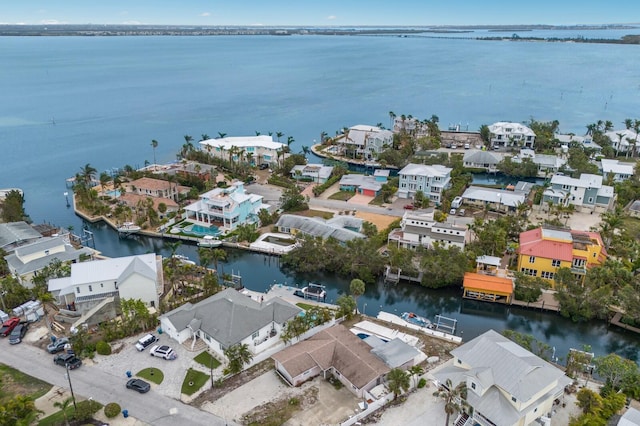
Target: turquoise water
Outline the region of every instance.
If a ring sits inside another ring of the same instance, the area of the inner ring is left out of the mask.
[[[120,197],[121,193],[120,190],[108,190],[110,191],[106,191],[105,194],[111,197],[118,198],[116,197]]]
[[[213,236],[217,236],[221,234],[219,228],[214,225],[207,227],[200,225],[196,224],[192,224],[182,228],[182,232],[198,236],[204,236],[208,235]]]

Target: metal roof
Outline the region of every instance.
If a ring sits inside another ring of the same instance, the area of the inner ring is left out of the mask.
[[[364,234],[344,228],[345,224],[339,222],[325,221],[321,218],[312,218],[287,214],[281,216],[276,224],[277,227],[283,227],[297,230],[305,234],[317,237],[327,238],[331,237],[343,242],[349,241],[356,238],[365,238]]]
[[[37,239],[43,236],[30,225],[23,221],[18,222],[0,223],[0,248],[3,248],[7,246],[29,240]]]

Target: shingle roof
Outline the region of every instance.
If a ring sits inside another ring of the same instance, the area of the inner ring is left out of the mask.
[[[240,342],[262,328],[274,321],[279,324],[283,324],[298,314],[301,309],[279,298],[274,298],[262,303],[257,302],[233,289],[226,289],[194,305],[187,304],[164,315],[174,326],[178,331],[182,331],[190,325],[195,326],[218,342],[225,348],[229,347]],[[194,324],[194,319],[199,322]]]
[[[272,358],[279,362],[291,376],[295,377],[317,365],[325,371],[332,367],[339,371],[347,380],[360,389],[377,378],[386,374],[391,369],[379,358],[373,354],[369,345],[342,325],[335,325],[318,333],[306,340],[295,344],[273,355]]]
[[[23,241],[36,239],[42,237],[42,235],[25,222],[20,222],[0,223],[0,248],[3,248],[9,245]]]

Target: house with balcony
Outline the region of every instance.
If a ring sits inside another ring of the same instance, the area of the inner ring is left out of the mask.
[[[464,276],[463,287],[463,297],[469,299],[510,304],[512,300],[515,288],[512,274],[505,269],[501,268],[501,258],[493,256],[482,255],[476,258],[476,272],[466,272]]]
[[[440,165],[407,164],[399,173],[399,182],[398,197],[403,198],[413,198],[418,191],[422,191],[423,194],[436,204],[440,203],[442,199],[442,193],[451,186],[451,178],[450,174],[453,169]]]
[[[512,158],[513,162],[521,163],[527,159],[533,162],[538,167],[538,176],[544,176],[551,175],[558,172],[563,166],[567,164],[567,159],[555,155],[535,153],[534,149],[523,148],[518,155]]]
[[[33,287],[32,279],[43,269],[54,261],[58,261],[71,264],[78,263],[82,257],[90,258],[93,254],[93,250],[84,247],[78,249],[71,245],[68,234],[57,236],[40,238],[31,243],[18,247],[10,254],[5,257],[10,273],[19,280],[22,285],[28,288]]]
[[[230,231],[236,229],[239,224],[258,223],[258,212],[262,209],[269,209],[269,205],[263,204],[263,197],[259,195],[246,193],[243,183],[236,182],[225,188],[216,188],[201,195],[197,201],[184,208],[183,218],[197,226],[205,228],[204,234],[211,233],[206,230],[211,230],[213,225],[222,231]]]
[[[527,202],[529,187],[522,191],[518,190],[505,190],[481,187],[473,186],[469,186],[461,196],[463,204],[480,208],[487,207],[495,211],[504,212],[515,211],[518,206]]]
[[[502,157],[495,153],[483,150],[473,150],[471,151],[466,151],[463,158],[463,163],[465,168],[480,169],[484,169],[486,172],[493,173],[497,172],[497,164],[502,161]]]
[[[567,148],[573,145],[579,145],[585,149],[589,149],[597,153],[601,152],[602,148],[601,146],[594,142],[591,135],[582,136],[570,134],[555,134],[554,138],[560,142],[561,146],[566,146]]]
[[[348,156],[359,157],[365,160],[375,160],[379,154],[389,147],[393,146],[393,132],[376,126],[364,125],[357,125],[349,128],[343,135],[337,137],[337,142],[342,146],[344,155]]]
[[[116,317],[120,300],[125,299],[141,300],[149,308],[159,308],[159,297],[163,290],[162,257],[153,253],[148,254],[90,261],[71,265],[71,272],[70,277],[50,279],[48,283],[48,290],[56,299],[59,305],[78,312],[83,315],[89,314],[103,308],[100,316],[92,319],[88,318],[84,322],[93,324]]]
[[[455,425],[506,426],[524,426],[534,424],[553,424],[548,421],[553,414],[555,401],[562,397],[565,387],[573,381],[561,370],[493,330],[489,330],[483,334],[451,351],[453,358],[431,373],[435,378],[439,387],[445,387],[449,379],[453,387],[465,382],[467,390],[466,402],[470,407],[455,421]]]
[[[175,202],[179,200],[180,196],[188,194],[191,188],[189,187],[179,185],[174,182],[170,182],[166,180],[144,177],[132,181],[125,184],[126,189],[126,193],[131,193],[137,195],[146,197],[170,199]]]
[[[530,148],[534,148],[535,139],[536,135],[530,128],[523,124],[511,122],[497,122],[489,126],[488,126],[490,133],[490,144],[494,149],[513,148],[522,148],[520,147]]]
[[[458,226],[448,223],[444,223],[436,222],[433,218],[433,213],[420,214],[407,211],[404,214],[400,224],[401,228],[395,229],[390,232],[388,238],[388,245],[393,244],[400,248],[410,249],[414,250],[419,247],[432,248],[436,243],[442,247],[447,248],[454,246],[463,250],[469,238],[469,229],[465,226]]]
[[[321,164],[307,164],[305,165],[296,165],[291,170],[291,177],[296,180],[311,182],[322,184],[326,182],[330,177],[333,170],[333,166],[325,166]]]
[[[549,202],[553,204],[559,204],[563,206],[574,205],[577,211],[606,211],[611,209],[615,200],[614,187],[603,184],[603,176],[590,174],[581,174],[579,178],[574,178],[560,174],[555,174],[551,179],[550,186],[543,193],[542,204]]]
[[[554,279],[558,268],[570,268],[578,280],[583,281],[586,273],[589,268],[602,265],[608,256],[601,237],[599,233],[549,227],[541,227],[520,233],[519,240],[517,270],[527,275],[543,278],[551,283],[552,287],[555,283]]]
[[[633,176],[634,172],[634,163],[622,162],[618,160],[608,159],[602,158],[600,161],[600,169],[605,179],[612,177],[614,182],[621,182],[627,180]]]
[[[195,304],[188,303],[161,316],[160,323],[163,331],[171,338],[180,343],[195,345],[198,340],[204,342],[211,351],[224,359],[224,351],[232,346],[245,344],[254,356],[282,342],[280,336],[287,322],[299,314],[303,310],[278,297],[274,297],[267,300],[256,300],[234,289],[228,288]]]
[[[622,130],[615,130],[609,131],[604,133],[611,141],[613,149],[618,153],[636,152],[638,148],[637,145],[640,140],[639,135],[632,129],[624,129]]]
[[[253,165],[269,164],[267,165],[277,164],[278,160],[278,153],[285,152],[286,144],[274,141],[272,136],[263,135],[257,136],[231,137],[204,140],[199,142],[202,150],[217,158],[234,162],[246,162]]]

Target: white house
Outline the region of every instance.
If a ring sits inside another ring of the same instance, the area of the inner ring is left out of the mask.
[[[60,305],[68,307],[73,306],[79,313],[85,313],[98,305],[107,298],[142,300],[149,308],[159,308],[159,296],[162,292],[163,285],[161,257],[152,253],[142,255],[113,258],[73,264],[71,268],[71,275],[68,277],[49,280],[48,289],[57,300]]]
[[[497,122],[489,126],[491,146],[495,148],[524,147],[533,148],[536,134],[528,127],[520,123],[508,122]]]
[[[469,424],[512,426],[526,426],[551,416],[555,400],[560,398],[564,392],[564,388],[573,381],[560,369],[547,362],[492,329],[459,347],[451,351],[452,359],[432,373],[441,387],[449,380],[454,387],[461,383],[466,383],[467,395],[466,401],[472,410],[466,415],[473,421]]]
[[[0,223],[0,249],[1,249],[8,253],[13,251],[17,247],[34,242],[43,237],[40,233],[29,224],[23,221],[18,222]]]
[[[513,191],[496,189],[473,186],[469,186],[461,196],[465,204],[472,205],[479,207],[483,207],[487,205],[491,208],[500,211],[514,211],[521,204],[526,203],[527,197],[527,193],[523,191]]]
[[[558,156],[549,154],[540,154],[529,148],[523,148],[518,155],[512,158],[512,161],[519,163],[526,159],[528,159],[538,166],[538,175],[549,175],[558,172],[560,168],[564,166],[567,162],[567,160]]]
[[[578,144],[584,147],[582,148],[596,150],[594,151],[599,152],[603,149],[599,145],[595,143],[590,135],[581,136],[577,135],[569,134],[555,134],[554,138],[558,140],[561,145],[568,147],[573,144]]]
[[[615,197],[613,186],[603,185],[603,176],[590,174],[582,174],[579,179],[563,175],[557,174],[551,178],[551,186],[544,190],[542,204],[549,202],[566,206],[573,204],[576,208],[583,209],[593,210],[597,208],[605,210],[609,210],[613,205]]]
[[[362,219],[351,216],[337,216],[327,220],[319,217],[308,217],[289,214],[282,214],[275,225],[279,232],[295,236],[298,234],[320,237],[324,239],[333,238],[344,244],[348,241],[358,238],[362,239],[367,237],[360,232],[364,221]]]
[[[56,260],[66,263],[75,263],[79,262],[81,256],[91,257],[93,253],[92,249],[86,248],[75,249],[70,243],[68,238],[69,234],[62,236],[40,238],[32,243],[17,247],[13,252],[5,257],[10,272],[26,287],[33,287],[32,278],[41,270]]]
[[[236,182],[225,188],[216,188],[201,195],[197,201],[185,207],[183,217],[193,224],[182,227],[185,232],[196,235],[212,233],[212,227],[216,227],[220,230],[234,230],[239,224],[258,223],[257,214],[262,209],[268,209],[269,205],[263,204],[263,197],[259,195],[246,193],[244,186],[241,182]],[[193,225],[207,229],[193,229]]]
[[[424,214],[419,214],[406,211],[400,224],[401,228],[395,229],[390,232],[388,238],[388,244],[395,244],[401,248],[415,249],[420,246],[425,247],[431,247],[436,243],[445,248],[455,246],[463,250],[469,237],[469,232],[467,226],[458,226],[448,223],[441,223],[434,221],[432,213]]]
[[[621,182],[630,178],[634,173],[634,163],[619,162],[619,160],[615,160],[602,158],[600,161],[600,170],[605,178],[605,179],[612,175],[614,182]]]
[[[451,184],[451,178],[450,174],[453,169],[440,165],[407,164],[399,173],[399,184],[398,197],[403,198],[413,198],[418,190],[420,191],[433,202],[440,203],[443,191],[449,188]]]
[[[282,152],[287,145],[279,142],[273,141],[273,136],[263,135],[258,136],[228,137],[200,141],[201,149],[209,153],[215,157],[235,162],[240,161],[246,161],[253,165],[266,164],[276,164],[278,160],[278,152]]]
[[[307,164],[305,165],[297,165],[292,168],[290,173],[292,177],[297,180],[303,180],[315,182],[321,184],[325,183],[330,177],[333,170],[333,166],[325,166],[321,164]]]
[[[388,147],[392,146],[393,142],[393,133],[388,130],[382,129],[376,126],[362,125],[357,125],[349,128],[347,132],[338,138],[338,142],[343,145],[346,152],[354,152],[356,156],[360,155],[366,160],[373,160]]]
[[[256,301],[233,289],[226,289],[206,299],[195,304],[188,303],[160,317],[162,330],[170,337],[180,343],[191,340],[193,345],[199,339],[206,343],[211,350],[222,357],[226,349],[237,344],[246,344],[254,355],[261,352],[280,342],[280,335],[284,328],[285,323],[300,313],[301,309],[277,297],[261,302]]]
[[[621,130],[615,130],[609,131],[604,134],[606,136],[611,140],[613,149],[618,153],[625,153],[631,150],[637,150],[637,146],[639,139],[638,137],[639,135],[631,129],[625,129]]]
[[[464,155],[463,160],[464,167],[469,168],[484,169],[488,172],[497,172],[497,164],[503,159],[500,155],[489,151],[479,150],[467,150]]]

